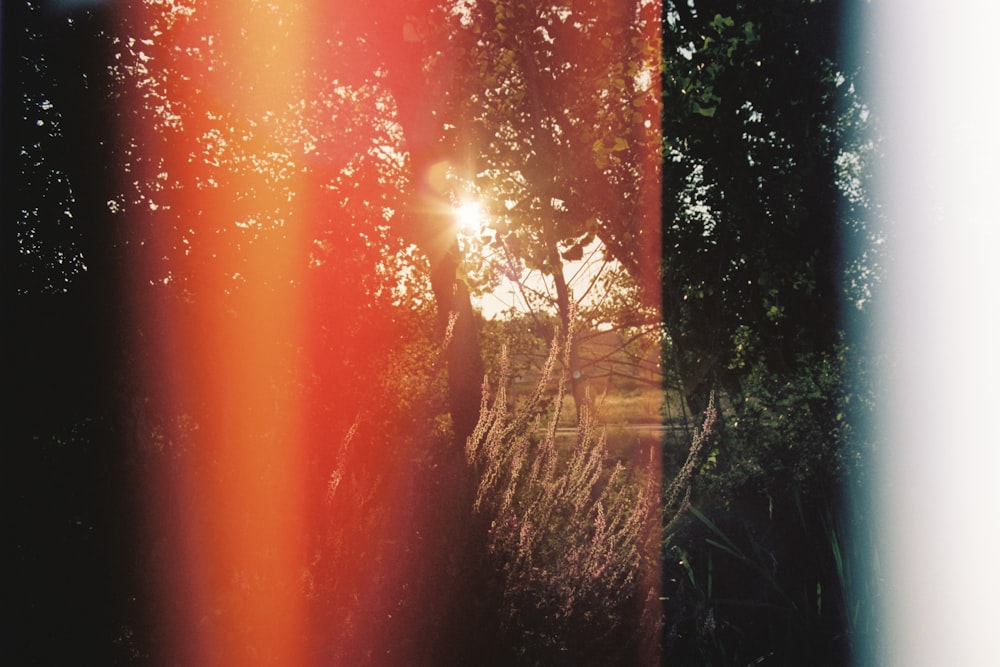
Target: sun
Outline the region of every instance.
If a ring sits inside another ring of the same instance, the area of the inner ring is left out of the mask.
[[[462,203],[454,209],[454,215],[460,233],[471,236],[479,234],[487,225],[488,219],[485,209],[479,201],[467,201]]]

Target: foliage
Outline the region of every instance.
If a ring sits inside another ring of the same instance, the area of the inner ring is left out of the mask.
[[[133,655],[119,634],[123,620],[135,615],[135,606],[126,593],[135,570],[119,556],[138,509],[128,499],[127,454],[117,417],[115,364],[123,342],[115,326],[119,305],[111,297],[116,285],[107,247],[110,233],[103,196],[111,187],[106,127],[108,108],[102,95],[107,78],[100,42],[93,38],[102,23],[93,16],[77,16],[72,24],[37,1],[3,3],[2,142],[3,194],[0,198],[0,299],[5,400],[3,484],[10,520],[6,536],[10,587],[5,598],[16,619],[4,657],[12,663],[64,663],[66,647],[98,664],[121,664]]]
[[[288,25],[275,49],[288,49],[289,35],[302,31],[303,16],[280,6],[248,5],[235,15],[212,6],[130,2],[118,12],[122,18],[108,34],[116,127],[126,136],[117,144],[113,163],[125,175],[112,179],[122,188],[106,204],[123,228],[124,252],[138,279],[195,292],[209,283],[226,292],[265,281],[279,286],[298,279],[303,268],[324,268],[324,279],[360,280],[370,295],[391,291],[410,274],[403,241],[387,228],[385,211],[400,208],[398,191],[406,184],[399,156],[372,148],[400,144],[399,127],[391,121],[388,92],[363,81],[349,85],[332,78],[337,66],[321,59],[319,51],[291,51],[307,55],[275,59],[257,51],[264,41],[239,32],[273,22]],[[294,259],[282,268],[274,262],[255,267],[252,259],[282,243],[290,248]]]
[[[656,3],[581,3],[565,6],[492,0],[471,6],[464,24],[475,36],[465,76],[474,80],[462,105],[467,140],[481,149],[459,176],[463,190],[488,203],[490,221],[486,230],[469,240],[477,266],[467,272],[495,286],[502,277],[518,287],[523,304],[533,313],[548,308],[558,313],[563,331],[568,327],[571,309],[582,310],[586,295],[590,295],[588,319],[606,323],[621,314],[611,296],[609,276],[627,276],[614,287],[653,311],[658,306],[657,267],[658,235],[656,185],[659,174],[659,95],[655,73],[659,57]],[[567,356],[572,371],[571,390],[579,419],[581,406],[588,404],[576,340],[571,341]],[[583,261],[595,275],[578,288],[567,275],[568,263]],[[542,287],[530,286],[525,274],[537,273]]]
[[[870,646],[877,630],[876,611],[868,606],[878,598],[878,563],[870,560],[876,541],[869,527],[844,520],[842,514],[828,504],[808,506],[791,497],[766,517],[748,512],[701,511],[695,506],[669,544],[665,558],[667,626],[667,655],[678,661],[709,665],[752,664],[815,665],[849,665],[854,651]]]
[[[797,361],[795,374],[777,374],[767,369],[763,362],[755,362],[745,379],[743,387],[723,435],[723,440],[702,472],[710,487],[706,491],[728,503],[759,502],[770,494],[785,498],[797,495],[822,497],[834,494],[845,474],[847,448],[851,435],[847,419],[850,401],[860,399],[851,395],[846,384],[845,367],[848,350],[841,346],[829,354],[804,355]]]
[[[852,505],[843,498],[865,481],[863,427],[871,415],[871,388],[857,369],[861,361],[851,348],[840,346],[830,354],[802,356],[792,376],[774,373],[758,362],[747,376],[747,383],[721,424],[694,479],[690,513],[675,514],[665,543],[667,639],[667,655],[704,664],[748,664],[755,660],[784,664],[844,664],[853,648],[874,636],[871,610],[861,605],[875,597],[874,540],[870,532],[868,510]]]
[[[866,510],[845,500],[865,483],[870,444],[864,432],[872,411],[871,388],[865,381],[862,341],[845,339],[843,331],[861,331],[867,302],[878,283],[880,241],[871,222],[879,215],[870,194],[870,163],[877,150],[868,109],[858,90],[864,74],[843,49],[840,2],[699,0],[665,3],[663,98],[664,215],[662,276],[668,364],[676,369],[692,414],[698,414],[715,395],[720,416],[691,485],[691,513],[673,514],[665,552],[666,657],[694,664],[844,664],[853,643],[864,638],[872,624],[859,621],[857,590],[875,590],[863,567],[874,558]]]
[[[440,363],[442,348],[434,339],[433,312],[426,312],[411,323],[417,330],[396,329],[395,344],[377,357],[379,366],[367,369],[380,381],[368,384],[353,422],[343,422],[349,397],[332,395],[327,382],[312,389],[327,423],[321,432],[343,434],[337,442],[327,435],[325,447],[318,452],[316,486],[324,491],[317,500],[319,521],[313,529],[310,558],[304,574],[314,621],[323,630],[313,639],[316,654],[335,663],[365,663],[376,651],[389,660],[414,663],[454,662],[469,647],[449,634],[453,605],[467,601],[457,593],[481,578],[476,561],[463,562],[458,556],[469,552],[451,527],[468,520],[467,496],[462,493],[465,478],[464,461],[449,456],[451,433],[447,418],[445,385]],[[480,621],[474,609],[467,605],[461,610],[469,624]],[[439,502],[444,497],[454,499],[454,503]],[[356,380],[347,389],[360,386]]]
[[[425,618],[423,626],[384,625],[399,651],[422,629],[425,642],[446,645],[451,609],[421,609],[446,571],[440,555],[462,552],[427,527],[464,521],[438,505],[461,485],[444,453],[449,429],[427,261],[387,222],[402,207],[410,182],[393,100],[374,65],[363,71],[343,52],[333,58],[292,3],[225,4],[184,2],[43,3],[31,1],[4,4],[5,57],[4,66],[4,148],[16,197],[4,198],[5,315],[18,324],[5,349],[18,395],[10,436],[19,505],[17,569],[25,583],[12,597],[26,626],[13,652],[25,661],[65,662],[59,651],[72,646],[76,658],[115,665],[127,651],[133,661],[188,662],[172,652],[205,636],[233,641],[245,658],[264,642],[242,621],[249,601],[278,590],[310,600],[317,656],[365,643],[368,618]],[[223,559],[224,538],[267,523],[307,527],[285,543]],[[258,555],[304,544],[294,583],[245,565]],[[399,561],[418,562],[424,587],[407,598],[388,571]],[[214,570],[220,584],[194,604],[191,564]],[[183,525],[205,536],[191,561],[179,556]],[[268,499],[301,499],[301,513],[289,517]],[[301,485],[285,485],[284,470],[302,464]],[[397,542],[404,526],[427,538]],[[305,432],[291,434],[282,427],[301,417]],[[174,629],[165,618],[189,603]],[[251,475],[231,463],[261,463]],[[339,493],[328,494],[333,475],[340,474]],[[64,431],[80,434],[63,447]]]
[[[541,432],[547,388],[562,347],[555,341],[534,392],[525,402],[511,409],[508,403],[509,368],[505,354],[501,359],[501,375],[493,396],[485,383],[479,424],[467,443],[467,456],[480,478],[475,509],[490,518],[489,549],[492,563],[502,577],[502,618],[505,630],[502,647],[519,664],[603,664],[636,650],[636,606],[646,594],[644,576],[652,565],[647,547],[654,507],[655,480],[652,474],[630,476],[619,462],[610,471],[606,470],[605,434],[597,432],[594,422],[587,418],[577,426],[575,440],[566,455],[557,439],[556,426],[565,391],[565,380],[561,380],[554,397],[555,413]]]
[[[838,33],[841,3],[792,0],[764,3],[701,0],[693,3],[667,3],[664,31],[664,169],[663,288],[666,324],[693,409],[700,412],[713,385],[736,390],[742,370],[729,366],[743,332],[751,331],[757,342],[756,352],[771,371],[787,371],[800,353],[822,352],[835,342],[844,318],[865,302],[878,262],[869,225],[873,212],[864,168],[873,149],[868,133],[868,111],[855,85],[861,74],[842,53]]]
[[[473,173],[464,176],[476,193],[491,203],[493,245],[505,248],[514,258],[549,275],[558,275],[563,260],[579,259],[598,238],[637,282],[649,278],[639,268],[656,262],[647,253],[658,248],[647,240],[657,235],[655,184],[660,170],[657,162],[659,94],[655,79],[658,56],[658,20],[655,3],[580,3],[564,6],[494,0],[476,4],[469,19],[478,39],[469,73],[479,81],[465,105],[472,144],[481,147]]]
[[[110,279],[108,246],[113,237],[105,203],[115,177],[107,138],[109,117],[113,113],[106,97],[108,82],[104,45],[96,35],[105,27],[101,17],[88,12],[68,18],[34,0],[4,4],[4,66],[3,88],[4,118],[3,279],[13,293],[39,295],[106,288],[100,281]]]

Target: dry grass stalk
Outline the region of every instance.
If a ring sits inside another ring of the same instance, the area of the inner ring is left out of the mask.
[[[592,415],[584,411],[568,452],[557,445],[557,426],[568,383],[562,372],[554,397],[547,395],[561,353],[568,349],[568,340],[554,341],[534,391],[521,405],[508,406],[509,363],[505,349],[502,354],[500,375],[492,396],[489,381],[484,382],[480,419],[466,446],[467,459],[480,476],[475,510],[491,514],[489,549],[504,578],[505,619],[509,629],[530,633],[543,647],[564,645],[568,635],[584,627],[592,638],[617,632],[636,595],[650,523],[657,521],[655,480],[639,481],[618,463],[608,472],[605,431],[597,428]],[[542,428],[550,400],[554,408]]]

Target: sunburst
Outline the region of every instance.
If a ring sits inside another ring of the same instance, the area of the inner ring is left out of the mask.
[[[454,216],[460,233],[470,236],[479,235],[488,224],[488,217],[485,209],[481,203],[473,200],[463,202],[454,209]]]

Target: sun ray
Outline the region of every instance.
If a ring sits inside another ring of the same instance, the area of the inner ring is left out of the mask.
[[[481,202],[473,200],[469,200],[462,203],[455,208],[454,214],[460,233],[467,235],[477,235],[488,225],[488,217],[485,209]]]

